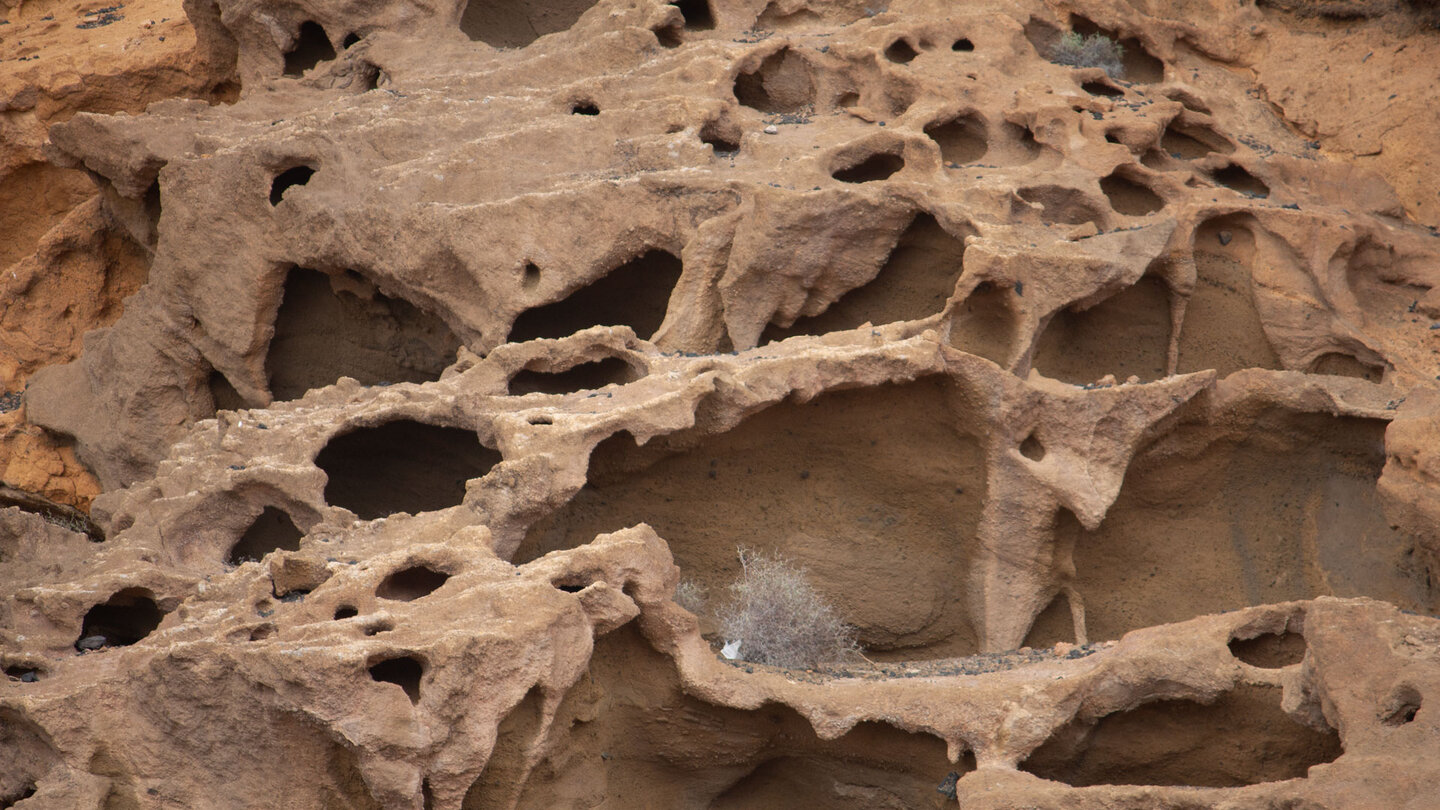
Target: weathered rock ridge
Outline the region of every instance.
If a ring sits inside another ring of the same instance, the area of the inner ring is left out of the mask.
[[[1421,142],[1424,84],[1349,86],[1354,109],[1315,90],[1317,65],[1396,65],[1400,49],[1440,65],[1440,36],[1405,4],[1146,4],[604,0],[600,3],[197,2],[185,4],[189,76],[130,106],[91,101],[29,119],[33,184],[66,191],[9,271],[19,305],[6,309],[7,385],[29,381],[13,419],[48,455],[16,486],[90,508],[91,525],[64,511],[0,510],[0,742],[0,807],[777,807],[1044,807],[1116,808],[1429,807],[1440,770],[1440,501],[1439,210],[1424,172],[1438,147]],[[738,545],[775,550],[802,564],[858,631],[871,661],[802,672],[722,661],[707,623],[674,602],[681,578],[717,592],[736,576]],[[1123,79],[1046,59],[1069,30],[1110,34],[1126,48]],[[78,311],[42,293],[59,278],[91,287]],[[1348,27],[1352,38],[1304,66],[1294,56]],[[1347,116],[1394,116],[1389,128]]]

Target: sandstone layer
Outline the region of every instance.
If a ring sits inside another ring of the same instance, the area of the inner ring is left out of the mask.
[[[1402,3],[1144,4],[602,0],[598,3],[196,1],[171,56],[196,66],[135,116],[80,97],[62,112],[23,119],[47,137],[26,187],[68,191],[8,273],[14,280],[11,380],[29,380],[14,423],[95,473],[89,518],[33,498],[0,513],[0,732],[13,760],[0,766],[0,807],[778,807],[1111,808],[1432,807],[1440,767],[1440,527],[1440,243],[1427,77],[1396,78],[1396,64],[1440,65],[1434,20]],[[712,622],[675,602],[681,579],[717,594],[738,574],[737,545],[779,552],[803,565],[858,633],[869,660],[798,672],[722,660]],[[1123,76],[1048,60],[1068,31],[1108,34],[1125,47]],[[84,506],[83,474],[54,465],[49,476],[8,484]]]

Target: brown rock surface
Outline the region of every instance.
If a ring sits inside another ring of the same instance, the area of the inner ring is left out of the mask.
[[[14,74],[15,98],[36,98],[16,120],[50,140],[7,174],[46,192],[0,199],[38,237],[7,269],[6,374],[30,382],[12,423],[5,481],[56,502],[93,503],[94,523],[17,491],[0,521],[0,713],[0,807],[82,807],[966,807],[1124,808],[1431,807],[1440,767],[1440,520],[1437,212],[1424,99],[1433,77],[1393,81],[1400,45],[1427,59],[1440,36],[1403,4],[889,3],[736,0],[417,3],[190,3],[160,49],[112,69],[120,77],[162,76],[147,110],[59,89],[63,72]],[[858,633],[870,659],[797,672],[721,659],[710,623],[674,602],[682,578],[717,594],[737,575],[740,544],[800,562]],[[1045,59],[1063,31],[1108,32],[1127,48],[1124,80]],[[29,3],[13,15],[81,74],[100,76]],[[98,476],[86,490],[75,456]]]

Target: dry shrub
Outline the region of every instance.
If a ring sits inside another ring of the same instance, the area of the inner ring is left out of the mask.
[[[778,555],[770,555],[742,547],[738,551],[742,569],[741,577],[730,586],[730,599],[715,612],[722,635],[727,641],[740,641],[739,657],[743,660],[780,667],[797,668],[853,658],[859,651],[854,629],[843,621],[829,601],[809,584],[804,570]]]
[[[675,590],[674,602],[688,611],[698,616],[704,615],[707,607],[708,599],[708,592],[706,588],[693,580],[685,579],[678,583]]]
[[[1080,67],[1101,67],[1111,78],[1120,79],[1124,70],[1122,60],[1125,49],[1104,35],[1096,33],[1087,38],[1078,33],[1071,32],[1064,35],[1051,53],[1051,61],[1059,64]]]

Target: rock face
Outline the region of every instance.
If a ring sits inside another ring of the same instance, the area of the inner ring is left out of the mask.
[[[41,349],[14,355],[9,379],[29,382],[14,422],[94,470],[92,524],[67,511],[0,510],[0,738],[0,807],[392,807],[715,807],[1218,808],[1428,806],[1440,774],[1440,599],[1439,217],[1422,165],[1440,150],[1405,110],[1427,111],[1418,80],[1382,104],[1372,83],[1400,58],[1440,64],[1440,37],[1404,4],[1184,4],[1152,12],[1103,4],[658,0],[296,3],[188,2],[182,51],[195,67],[138,116],[104,105],[26,124],[49,137],[27,185],[63,195],[21,268],[40,313],[4,326]],[[679,581],[719,594],[738,573],[737,545],[798,561],[857,631],[870,659],[796,672],[721,659],[708,620],[676,604]],[[1048,61],[1068,31],[1108,34],[1123,45],[1123,76]],[[39,284],[91,284],[68,322]],[[1342,103],[1315,90],[1333,60],[1360,102]],[[1354,123],[1357,109],[1397,119],[1387,129]]]

